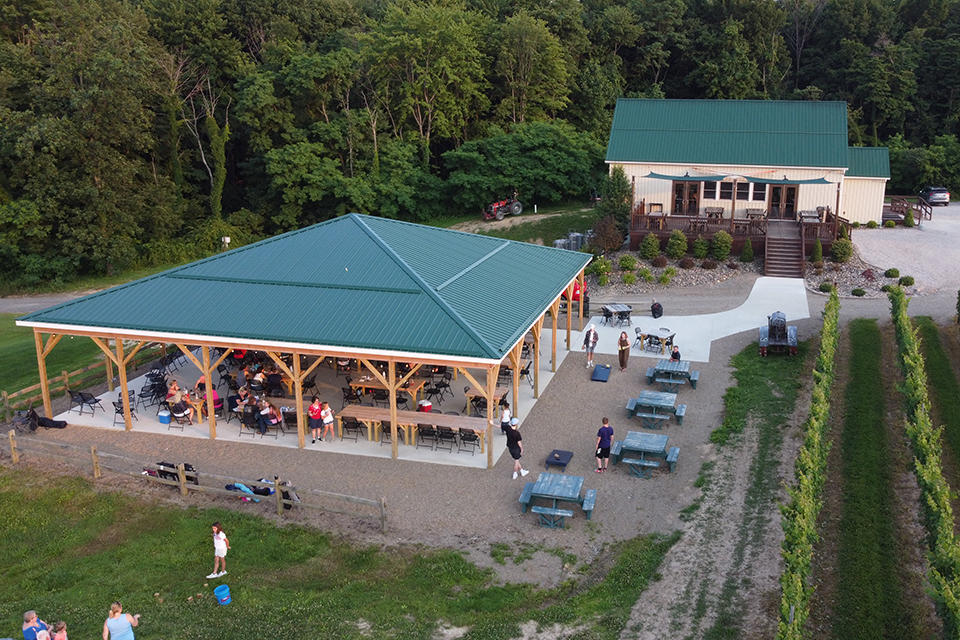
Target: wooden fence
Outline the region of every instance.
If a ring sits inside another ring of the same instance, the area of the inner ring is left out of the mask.
[[[235,498],[247,497],[275,505],[277,514],[282,516],[286,508],[301,507],[346,515],[378,522],[382,533],[387,533],[386,501],[384,497],[376,500],[318,490],[304,489],[292,485],[284,485],[282,476],[276,474],[273,482],[265,482],[196,471],[187,471],[182,463],[172,467],[166,467],[119,455],[99,452],[96,445],[91,445],[88,451],[84,448],[64,443],[52,443],[29,439],[26,445],[17,441],[15,431],[11,429],[8,433],[9,453],[14,464],[19,464],[22,453],[31,453],[38,456],[57,459],[78,466],[84,466],[84,460],[89,459],[94,479],[100,478],[105,470],[128,475],[177,488],[184,497],[191,491],[229,496]],[[225,485],[238,483],[254,488],[265,487],[276,490],[272,496],[253,495],[225,489]],[[144,474],[146,470],[175,474],[177,480]],[[354,505],[368,510],[349,509],[342,505]],[[298,496],[299,500],[283,497],[284,493]]]
[[[48,379],[51,395],[62,392],[66,395],[69,388],[84,388],[107,379],[104,371],[99,371],[106,368],[106,356],[104,359],[81,369],[72,372],[62,371],[61,375]],[[36,393],[42,388],[40,383],[12,393],[0,390],[0,400],[2,400],[5,421],[10,422],[12,418],[12,412],[17,409],[28,409],[42,402],[42,394]],[[132,361],[133,369],[137,368],[145,361],[156,358],[167,351],[164,345],[154,343],[141,350],[136,355]],[[109,382],[112,392],[112,378]],[[36,395],[24,397],[32,393]]]

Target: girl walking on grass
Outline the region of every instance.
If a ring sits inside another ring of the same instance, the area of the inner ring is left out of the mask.
[[[220,577],[227,574],[225,559],[227,551],[230,547],[229,542],[219,522],[215,522],[212,526],[214,544],[215,556],[214,571],[206,577],[209,579]]]

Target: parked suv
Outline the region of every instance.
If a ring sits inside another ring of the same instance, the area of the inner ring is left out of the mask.
[[[950,193],[945,187],[926,187],[919,192],[919,197],[923,199],[931,205],[940,204],[944,206],[948,205],[950,201]]]

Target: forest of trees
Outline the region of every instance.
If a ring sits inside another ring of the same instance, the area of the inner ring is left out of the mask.
[[[891,147],[892,192],[910,193],[926,182],[960,189],[960,0],[398,0],[0,0],[0,256],[3,280],[20,286],[190,259],[218,249],[222,235],[232,236],[234,246],[353,211],[420,222],[479,210],[485,202],[518,190],[524,202],[552,203],[584,197],[603,183],[605,147],[615,101],[620,96],[662,98],[847,100],[851,144]]]

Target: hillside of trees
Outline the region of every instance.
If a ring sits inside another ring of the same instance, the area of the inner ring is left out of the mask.
[[[929,182],[960,190],[960,4],[957,0],[573,0],[132,0],[0,0],[0,253],[2,280],[22,286],[189,259],[217,250],[224,234],[240,244],[354,211],[418,222],[479,210],[484,203],[518,190],[524,202],[551,203],[586,197],[604,181],[603,153],[617,97],[842,100],[849,103],[850,144],[891,147],[894,193],[911,193]]]

